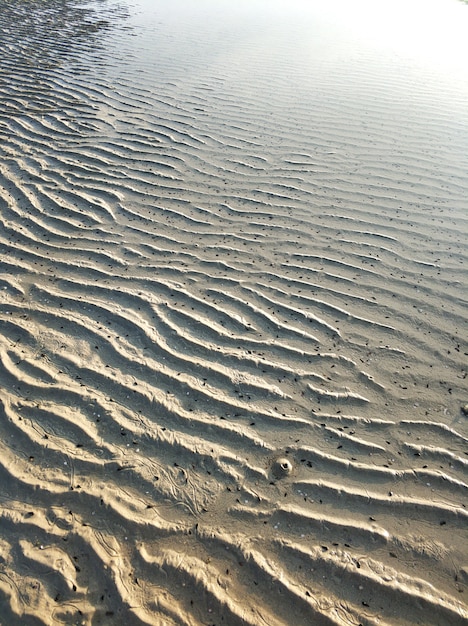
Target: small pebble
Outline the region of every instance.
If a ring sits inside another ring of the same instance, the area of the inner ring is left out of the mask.
[[[468,416],[468,404],[465,404],[461,409],[463,414],[466,416]]]

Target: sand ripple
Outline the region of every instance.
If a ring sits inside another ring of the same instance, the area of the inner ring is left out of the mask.
[[[390,63],[385,71],[369,56],[347,63],[319,48],[307,57],[309,26],[288,17],[295,39],[274,12],[266,18],[238,7],[227,9],[229,29],[214,9],[178,11],[157,2],[156,18],[143,26],[125,4],[54,2],[0,2],[3,26],[0,31],[0,485],[0,622],[7,624],[366,624],[467,624],[467,422],[459,407],[466,402],[467,127],[461,94],[446,92],[452,109],[446,115],[434,106],[430,89]]]

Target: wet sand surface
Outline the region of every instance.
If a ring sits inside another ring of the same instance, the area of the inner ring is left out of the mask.
[[[392,6],[338,2],[99,2],[2,0],[0,15],[0,624],[253,625],[463,625],[468,621],[468,444],[467,324],[468,134],[467,6],[450,0]]]

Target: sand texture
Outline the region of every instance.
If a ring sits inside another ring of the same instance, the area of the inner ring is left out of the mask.
[[[0,626],[78,625],[459,626],[468,624],[468,419],[467,344],[468,260],[468,43],[461,40],[457,24],[468,33],[468,6],[454,0],[430,1],[419,32],[400,0],[377,16],[374,4],[318,1],[155,1],[0,0]]]

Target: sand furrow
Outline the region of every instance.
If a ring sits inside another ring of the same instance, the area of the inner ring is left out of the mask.
[[[466,65],[468,15],[462,2],[395,2],[391,12],[363,0],[309,3],[255,0],[249,3],[68,0],[0,2],[0,619],[2,625],[95,624],[200,624],[459,625],[467,622],[468,564],[466,525],[468,517],[466,275],[468,137]],[[450,37],[434,50],[446,29]]]

